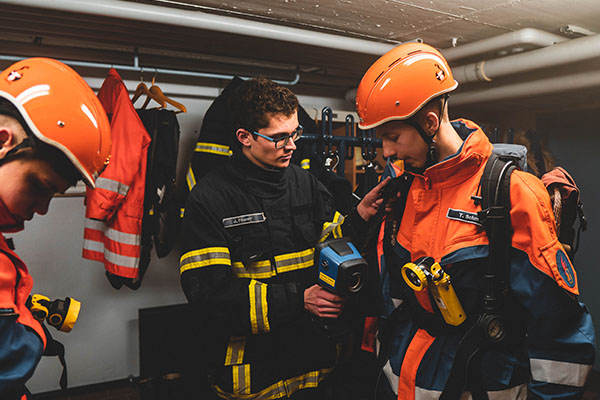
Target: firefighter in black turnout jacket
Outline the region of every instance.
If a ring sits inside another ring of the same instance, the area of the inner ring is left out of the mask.
[[[187,202],[183,225],[183,251],[180,261],[182,287],[209,337],[203,341],[212,363],[211,384],[218,397],[229,399],[271,399],[291,397],[295,399],[331,399],[329,378],[340,356],[341,347],[336,341],[318,333],[311,317],[338,317],[345,301],[317,285],[313,258],[315,245],[325,237],[340,237],[343,233],[357,231],[365,219],[374,214],[379,203],[368,201],[378,196],[369,196],[345,218],[334,210],[332,197],[317,179],[296,165],[290,165],[290,159],[302,132],[297,116],[298,100],[290,90],[262,77],[244,82],[238,90],[233,106],[238,147],[225,168],[212,171],[195,186]]]

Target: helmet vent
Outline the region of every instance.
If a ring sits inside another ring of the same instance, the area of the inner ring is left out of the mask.
[[[376,78],[374,81],[375,82],[377,82],[386,71],[382,71]]]

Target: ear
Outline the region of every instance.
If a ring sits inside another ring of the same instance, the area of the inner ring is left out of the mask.
[[[3,159],[8,151],[9,151],[16,146],[17,138],[13,130],[10,127],[2,126],[0,128],[0,159]]]
[[[440,126],[441,122],[441,116],[434,111],[430,110],[424,114],[422,124],[427,133],[432,135],[437,132]]]
[[[247,130],[239,128],[236,132],[236,136],[238,140],[242,145],[246,147],[250,147],[251,145],[251,137],[252,135]]]

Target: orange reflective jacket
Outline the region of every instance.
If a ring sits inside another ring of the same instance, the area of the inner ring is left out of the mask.
[[[86,198],[86,215],[84,237],[83,257],[89,259],[103,262],[107,271],[115,275],[128,278],[137,278],[139,262],[147,156],[147,150],[151,140],[131,102],[126,88],[117,72],[111,69],[98,94],[100,100],[111,120],[112,142],[110,163],[96,181],[96,189],[88,190]]]

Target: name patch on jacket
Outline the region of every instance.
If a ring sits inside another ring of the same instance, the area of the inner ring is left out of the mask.
[[[260,223],[265,222],[266,218],[263,212],[259,213],[248,214],[226,218],[222,220],[224,228],[230,228],[236,226],[244,225],[249,224]]]
[[[454,209],[449,208],[447,214],[447,218],[454,220],[470,223],[472,224],[481,225],[478,215],[475,213]]]

